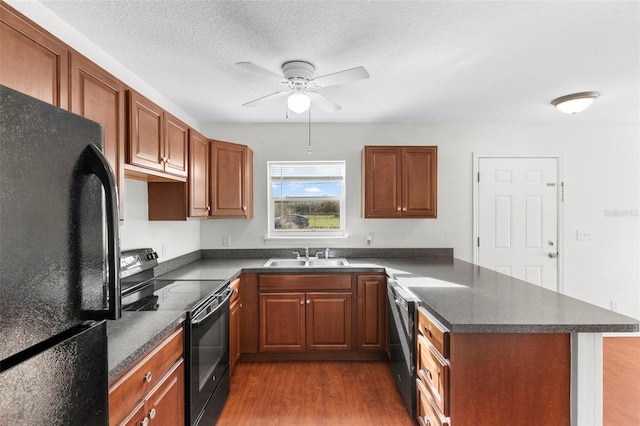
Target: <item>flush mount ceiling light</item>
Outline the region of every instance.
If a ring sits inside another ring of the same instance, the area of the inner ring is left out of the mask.
[[[309,96],[303,93],[293,93],[288,96],[287,103],[288,108],[292,111],[299,114],[308,110],[310,107],[311,100]]]
[[[599,96],[599,92],[593,91],[583,92],[563,96],[553,100],[551,103],[554,106],[560,111],[567,114],[574,114],[583,111],[588,108],[595,99]]]

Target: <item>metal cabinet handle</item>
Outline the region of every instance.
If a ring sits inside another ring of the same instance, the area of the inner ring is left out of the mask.
[[[151,372],[147,372],[144,377],[144,381],[147,383],[150,383],[153,377]]]

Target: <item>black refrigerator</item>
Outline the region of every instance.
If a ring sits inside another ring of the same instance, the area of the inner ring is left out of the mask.
[[[108,425],[108,381],[106,319],[118,319],[120,314],[118,211],[115,178],[103,154],[103,132],[98,124],[0,85],[0,426],[31,425]]]

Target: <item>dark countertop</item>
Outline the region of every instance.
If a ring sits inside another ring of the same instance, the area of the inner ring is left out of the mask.
[[[398,280],[417,296],[420,304],[452,332],[485,332],[496,333],[519,332],[546,333],[551,332],[590,333],[613,332],[636,332],[640,329],[638,320],[596,306],[492,271],[460,260],[448,257],[418,257],[398,258],[348,258],[349,267],[299,268],[267,268],[263,266],[267,259],[200,259],[156,278],[170,280],[228,280],[239,276],[241,272],[260,273],[307,272],[363,273],[384,272]],[[180,311],[159,312],[123,312],[122,320],[108,321],[107,332],[109,343],[109,379],[113,379],[169,333],[174,327],[185,319],[185,313]],[[416,278],[432,278],[419,287],[411,286]]]
[[[432,258],[428,257],[390,258],[348,258],[350,267],[303,268],[264,268],[265,259],[201,259],[162,276],[162,278],[180,280],[203,279],[232,279],[242,272],[269,273],[310,271],[319,272],[385,272],[404,283],[403,278],[429,277],[438,280],[421,287],[406,286],[417,297],[420,304],[452,332],[582,332],[586,333],[615,332],[635,332],[639,330],[639,321],[580,300],[521,281],[455,258],[439,257]]]
[[[185,320],[185,311],[152,311],[148,312],[122,312],[122,317],[117,320],[107,320],[108,353],[108,376],[110,382],[140,358],[156,344],[170,334],[173,329]]]

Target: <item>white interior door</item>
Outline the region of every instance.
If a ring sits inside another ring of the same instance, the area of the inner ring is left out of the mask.
[[[549,289],[558,290],[558,166],[558,158],[509,158],[479,157],[478,164],[477,214],[478,261],[480,265]]]

